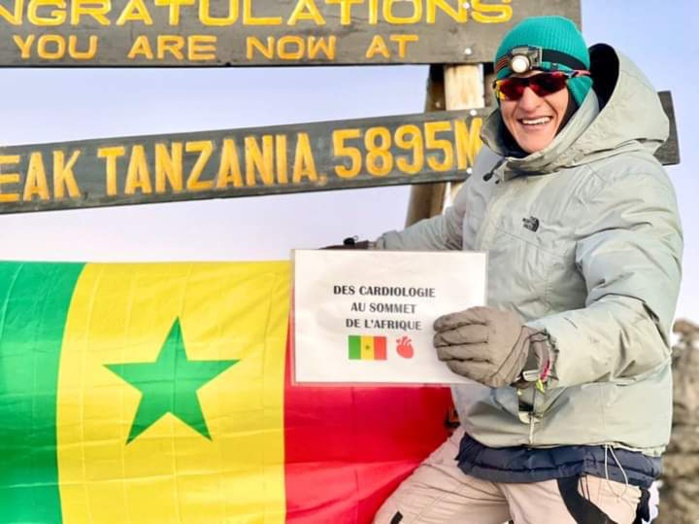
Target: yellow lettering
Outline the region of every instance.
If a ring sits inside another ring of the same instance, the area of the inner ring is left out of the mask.
[[[265,17],[255,18],[252,12],[252,4],[253,0],[243,0],[243,25],[282,25],[282,17]]]
[[[151,46],[147,36],[143,35],[139,35],[136,39],[129,52],[127,55],[129,59],[133,59],[140,55],[144,56],[146,58],[151,60],[155,57]]]
[[[178,60],[183,60],[184,56],[182,51],[185,45],[185,38],[179,35],[157,35],[157,56],[159,60],[165,58],[165,54],[169,52],[172,56]]]
[[[168,149],[167,145],[159,143],[155,145],[155,189],[156,193],[165,193],[167,190],[167,183],[176,192],[182,191],[183,187],[183,142],[171,142],[171,149]]]
[[[422,0],[384,0],[383,7],[383,15],[385,20],[389,23],[398,25],[405,24],[412,24],[419,23],[422,17],[423,7]],[[393,5],[397,2],[403,6],[407,3],[411,3],[413,7],[413,14],[409,17],[398,17],[393,15]]]
[[[199,18],[202,24],[209,26],[225,26],[234,24],[238,18],[239,15],[238,0],[229,0],[229,12],[228,16],[222,18],[212,17],[210,7],[211,0],[200,0],[199,7]]]
[[[53,35],[49,34],[40,36],[37,42],[37,54],[42,58],[50,60],[54,60],[64,58],[66,51],[66,42],[64,37],[60,35]],[[84,51],[78,50],[78,38],[75,34],[68,37],[68,53],[71,58],[78,60],[85,60],[93,58],[97,54],[98,40],[97,36],[93,35],[89,36],[88,41],[88,48]],[[13,40],[20,50],[22,59],[29,59],[31,56],[31,47],[35,40],[35,35],[29,35],[25,41],[18,35],[14,35]]]
[[[248,136],[244,138],[245,150],[246,178],[246,185],[251,186],[256,185],[255,175],[257,170],[264,185],[274,185],[274,175],[273,171],[274,165],[274,150],[273,135],[262,135],[262,150],[257,142],[256,137],[252,136]]]
[[[98,45],[98,37],[94,35],[89,36],[88,43],[88,49],[85,51],[78,51],[77,46],[77,35],[70,35],[68,41],[68,52],[71,58],[78,60],[90,60],[96,56]]]
[[[276,135],[275,140],[275,156],[276,162],[277,182],[281,184],[288,184],[288,171],[287,167],[288,162],[287,153],[287,139],[286,135]]]
[[[19,195],[17,192],[13,193],[5,193],[2,186],[6,184],[18,184],[20,181],[20,177],[19,173],[2,173],[0,168],[0,203],[7,202],[15,202],[19,201]],[[20,161],[20,155],[0,155],[0,166],[8,164],[18,164]]]
[[[71,12],[71,25],[76,26],[82,25],[80,20],[82,16],[90,16],[101,25],[108,26],[111,24],[106,16],[110,11],[111,7],[111,0],[73,0],[70,2]]]
[[[397,155],[396,164],[399,170],[409,175],[417,174],[423,169],[424,163],[424,143],[421,130],[418,126],[412,125],[402,125],[396,130],[394,139],[397,147],[407,150],[412,150],[412,162],[407,161],[406,155]]]
[[[295,35],[285,35],[275,41],[274,37],[267,37],[266,44],[262,43],[257,37],[252,36],[246,38],[246,58],[249,60],[253,59],[256,51],[266,58],[271,60],[277,57],[284,60],[297,61],[305,57],[313,59],[318,57],[322,52],[328,60],[334,60],[336,52],[336,36],[322,37],[309,36],[305,40],[303,36]]]
[[[37,53],[39,57],[46,59],[61,59],[65,54],[66,46],[65,41],[62,36],[49,34],[40,36],[37,43]],[[56,44],[53,50],[49,50],[49,44]]]
[[[45,168],[42,155],[39,151],[30,154],[29,164],[27,170],[27,176],[22,197],[23,201],[31,201],[34,196],[38,196],[40,200],[49,200],[50,198]]]
[[[466,121],[462,120],[456,120],[454,132],[456,145],[457,165],[458,169],[462,170],[474,165],[476,156],[482,145],[480,134],[482,123],[482,118],[473,118],[470,123],[470,129],[467,128]]]
[[[267,37],[267,45],[265,48],[263,43],[256,37],[251,36],[246,38],[246,58],[249,60],[253,58],[253,51],[255,47],[265,58],[272,59],[274,58],[274,37]]]
[[[288,25],[296,25],[298,20],[312,20],[316,25],[321,26],[326,23],[314,1],[315,0],[299,0],[294,10],[290,16],[287,22]]]
[[[140,21],[147,25],[153,25],[153,20],[148,10],[142,0],[130,0],[126,6],[122,11],[116,22],[116,25],[120,26],[125,24],[127,22],[136,21]]]
[[[214,150],[214,145],[212,140],[203,141],[187,142],[185,148],[185,152],[199,152],[200,154],[191,170],[187,180],[186,187],[187,191],[201,191],[213,189],[214,180],[202,181],[200,178]]]
[[[511,20],[513,12],[511,5],[499,5],[483,4],[481,0],[473,0],[471,3],[474,11],[472,15],[475,21],[482,23],[505,23]],[[509,3],[511,0],[503,0],[503,3]]]
[[[302,37],[294,35],[287,35],[280,38],[277,43],[277,52],[280,58],[286,60],[297,60],[303,57],[305,53],[305,42]]]
[[[465,23],[468,18],[468,12],[464,5],[468,3],[458,1],[457,4],[459,6],[455,9],[451,6],[448,0],[426,0],[427,4],[427,9],[426,22],[429,24],[434,24],[437,16],[437,8],[438,8],[454,20],[460,23]]]
[[[364,141],[367,152],[366,157],[366,168],[369,173],[374,176],[385,176],[389,174],[393,167],[393,157],[390,150],[391,146],[391,134],[387,128],[381,127],[372,127],[367,130]]]
[[[65,160],[65,152],[58,150],[53,151],[53,176],[54,198],[58,200],[64,198],[66,188],[70,198],[78,198],[82,195],[74,175],[73,169],[81,152],[80,150],[74,150],[67,164]]]
[[[187,56],[190,61],[208,61],[216,59],[216,51],[217,37],[214,35],[192,35],[188,37]]]
[[[146,155],[145,154],[144,146],[140,145],[135,145],[132,150],[127,171],[124,193],[128,195],[134,195],[138,189],[141,193],[148,194],[152,194],[152,188]]]
[[[432,169],[440,172],[449,170],[453,168],[454,160],[454,155],[453,146],[450,140],[444,139],[438,139],[436,135],[440,132],[451,131],[451,122],[447,121],[434,121],[425,123],[425,144],[428,149],[436,149],[442,152],[440,156],[444,159],[440,162],[434,155],[427,157],[427,164]]]
[[[298,136],[293,169],[292,183],[297,184],[301,182],[302,178],[306,178],[310,181],[317,182],[318,176],[316,171],[315,162],[310,145],[309,137],[307,133],[299,133]]]
[[[222,146],[221,159],[218,172],[216,178],[216,189],[223,189],[230,185],[241,188],[243,184],[237,147],[233,139],[224,139]]]
[[[21,36],[17,35],[13,35],[13,40],[20,50],[22,59],[29,59],[31,56],[31,46],[35,39],[35,35],[31,34],[27,36],[26,42],[22,40]]]
[[[341,25],[350,25],[352,22],[352,16],[351,12],[353,4],[363,4],[365,0],[326,0],[326,4],[340,4],[341,8],[340,21]]]
[[[393,34],[389,36],[391,41],[398,43],[399,49],[398,53],[400,58],[405,58],[407,53],[407,46],[408,42],[415,42],[419,41],[419,36],[415,34],[409,34],[401,35]]]
[[[362,168],[362,155],[358,148],[346,145],[346,140],[359,138],[362,132],[358,129],[340,129],[333,132],[333,156],[338,157],[347,157],[349,161],[343,161],[335,167],[335,172],[338,177],[345,179],[350,179],[356,177],[360,172]]]
[[[58,26],[65,22],[66,18],[66,13],[65,11],[66,5],[64,0],[30,0],[27,10],[27,20],[34,25],[39,26]],[[38,12],[41,7],[45,7],[47,6],[53,6],[61,8],[61,10],[50,10],[47,16],[41,16]],[[0,7],[0,16],[2,11]]]
[[[117,163],[118,157],[124,156],[125,152],[125,148],[121,146],[113,147],[98,148],[97,157],[106,159],[106,194],[109,196],[113,196],[117,194]]]
[[[11,13],[0,3],[0,18],[4,18],[9,24],[16,25],[22,25],[22,13],[24,9],[24,0],[15,0],[15,11]],[[0,195],[0,202],[5,202],[5,200],[1,200],[3,195]],[[17,197],[19,200],[19,195]]]
[[[169,7],[169,25],[174,26],[179,25],[180,19],[180,10],[181,6],[188,6],[195,5],[196,0],[155,0],[155,5],[159,7]]]
[[[379,11],[378,6],[378,0],[369,0],[368,13],[368,18],[369,24],[374,25],[378,24],[378,15]]]
[[[390,58],[390,52],[387,46],[385,41],[381,35],[375,35],[372,40],[365,54],[366,58],[374,58],[375,54],[380,54],[386,58]]]
[[[321,50],[329,60],[334,60],[336,55],[336,36],[329,36],[327,40],[323,37],[310,36],[308,40],[308,57],[312,59],[316,58]]]
[[[24,0],[15,0],[14,5],[14,11],[12,13],[1,4],[0,5],[0,19],[5,19],[9,24],[17,26],[22,25],[22,16],[23,10]]]

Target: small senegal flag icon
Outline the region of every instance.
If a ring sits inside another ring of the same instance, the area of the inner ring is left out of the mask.
[[[348,338],[348,355],[350,360],[387,360],[386,337],[382,336],[349,335]]]

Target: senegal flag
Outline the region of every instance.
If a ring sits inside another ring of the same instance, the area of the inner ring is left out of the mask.
[[[77,264],[0,262],[0,523],[58,524],[283,523],[366,523],[393,488],[447,436],[444,421],[450,403],[447,388],[308,387],[291,385],[287,344],[291,268],[287,262],[164,264]]]

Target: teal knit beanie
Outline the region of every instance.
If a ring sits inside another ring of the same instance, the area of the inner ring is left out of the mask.
[[[528,46],[542,49],[543,55],[543,61],[535,68],[539,70],[548,71],[558,70],[569,71],[583,68],[589,71],[590,63],[590,55],[586,44],[582,35],[573,22],[569,19],[557,16],[530,17],[516,25],[503,39],[496,53],[495,59],[496,69],[496,78],[501,79],[513,74],[506,57],[515,47]],[[592,86],[592,79],[588,76],[581,76],[568,80],[568,90],[579,107]],[[554,57],[547,61],[547,51],[554,52]],[[560,62],[558,60],[579,65],[575,68]],[[575,60],[566,59],[559,54],[565,54]]]

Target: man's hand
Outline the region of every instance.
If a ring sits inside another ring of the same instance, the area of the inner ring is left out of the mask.
[[[537,381],[549,367],[549,357],[548,342],[531,344],[531,337],[539,333],[524,325],[516,313],[489,307],[475,307],[463,311],[442,316],[434,322],[434,343],[439,359],[447,363],[448,367],[454,372],[491,387],[501,387],[515,384],[524,385]],[[525,364],[534,368],[534,376],[522,377],[522,373],[525,369]]]

